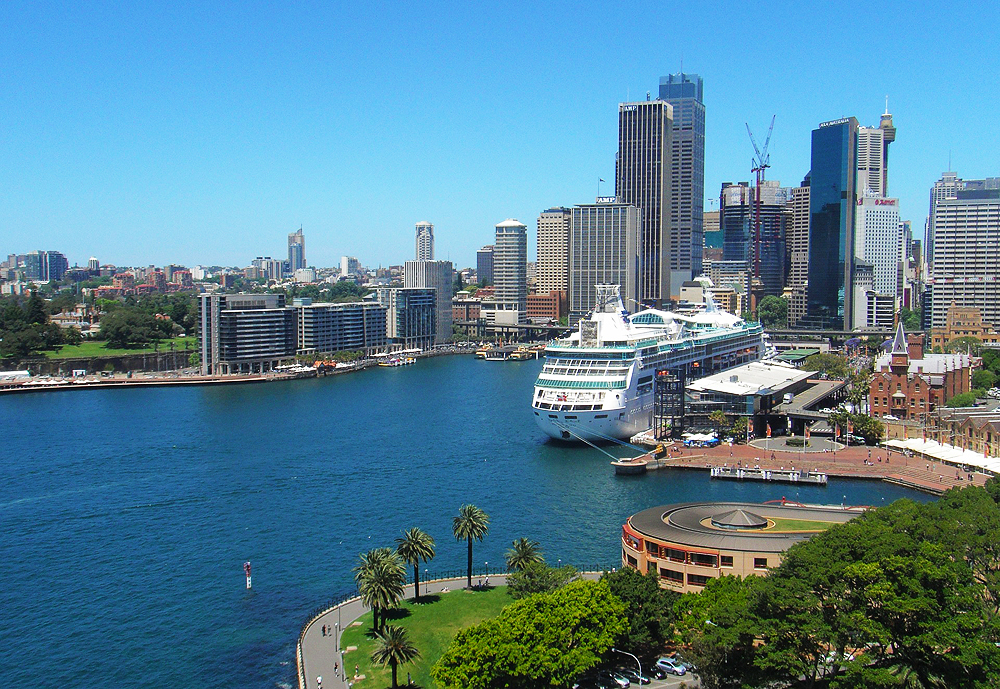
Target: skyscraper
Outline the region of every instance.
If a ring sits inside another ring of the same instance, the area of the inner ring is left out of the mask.
[[[788,324],[793,327],[807,314],[806,284],[808,279],[809,257],[809,248],[810,192],[811,176],[807,174],[800,186],[789,189],[788,207],[791,212],[790,223],[786,232],[786,250],[788,257],[788,275],[786,282],[785,296],[788,302]]]
[[[697,74],[677,73],[660,78],[659,99],[670,104],[673,110],[673,120],[671,166],[671,203],[670,214],[672,226],[670,264],[670,270],[689,271],[688,279],[702,273],[704,193],[705,109],[703,98],[703,79]],[[690,246],[690,256],[685,255]]]
[[[434,240],[433,233],[434,225],[428,222],[417,222],[415,228],[415,259],[418,261],[430,261],[434,260]]]
[[[483,300],[481,313],[489,324],[508,325],[523,323],[527,321],[527,227],[515,219],[508,219],[495,225],[496,237],[493,254],[494,297],[488,301]]]
[[[746,182],[735,184],[724,183],[720,197],[720,222],[723,233],[723,260],[729,262],[743,262],[752,273],[759,276],[765,295],[780,295],[785,286],[786,274],[786,232],[792,216],[786,211],[787,190],[781,187],[779,181],[767,180],[762,183],[760,194],[760,232],[759,243],[754,229],[756,220],[756,190]]]
[[[569,243],[569,313],[570,323],[574,324],[596,306],[596,284],[618,284],[627,309],[634,310],[637,298],[640,249],[640,212],[635,206],[618,203],[597,203],[580,205],[572,209]]]
[[[681,284],[691,278],[690,245],[684,248],[671,230],[670,208],[671,194],[671,163],[673,131],[672,106],[662,100],[619,104],[619,144],[616,163],[616,194],[618,201],[639,207],[641,216],[639,299],[645,303],[660,305],[674,296],[679,296]]]
[[[452,317],[453,267],[450,261],[418,260],[414,261],[406,261],[404,265],[404,288],[431,288],[435,290],[435,344],[439,344],[450,340],[452,336]]]
[[[568,256],[570,228],[572,213],[570,209],[562,207],[546,209],[539,216],[537,223],[537,292],[541,294],[549,294],[554,291],[565,293],[569,290],[569,260]]]
[[[477,277],[480,283],[487,283],[492,284],[493,280],[493,255],[494,245],[486,245],[477,251]]]
[[[306,267],[305,244],[304,235],[301,227],[299,230],[288,235],[288,262],[289,272],[293,274],[295,271]]]
[[[811,325],[827,328],[851,329],[853,302],[852,296],[854,252],[854,217],[856,202],[856,162],[858,121],[854,116],[822,123],[812,132],[808,288],[808,318]]]

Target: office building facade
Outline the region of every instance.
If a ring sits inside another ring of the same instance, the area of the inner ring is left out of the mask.
[[[858,199],[856,209],[855,257],[873,264],[873,290],[881,295],[890,296],[894,299],[898,298],[899,265],[903,257],[901,253],[901,226],[898,200],[890,198],[868,196]]]
[[[486,245],[477,251],[477,278],[480,284],[493,284],[493,255],[494,245]]]
[[[425,350],[433,348],[436,331],[436,295],[434,289],[412,288],[379,288],[376,293],[379,303],[386,307],[387,337],[390,345],[397,349],[418,349]]]
[[[641,212],[633,205],[617,203],[582,204],[572,209],[569,239],[569,314],[570,324],[574,324],[589,313],[596,305],[596,284],[620,284],[622,298],[628,310],[637,311],[639,271],[641,248]]]
[[[420,261],[434,261],[434,225],[425,221],[416,223],[415,228],[415,260]]]
[[[493,270],[494,296],[489,300],[483,302],[481,314],[488,324],[507,325],[525,323],[527,319],[527,227],[522,223],[513,219],[509,219],[495,225],[495,241],[493,253]]]
[[[856,149],[858,122],[853,116],[820,124],[812,133],[810,201],[808,289],[808,317],[810,326],[851,330],[853,303],[851,292],[853,281],[854,247],[854,219],[856,203]]]
[[[312,303],[307,299],[296,299],[295,305],[297,328],[297,353],[301,355],[322,355],[342,351],[361,351],[368,356],[385,350],[387,345],[387,307],[379,303],[364,302],[350,303]]]
[[[555,292],[567,293],[569,286],[569,241],[572,212],[570,208],[558,207],[545,210],[539,216],[537,223],[537,259],[536,276],[537,292],[545,295]]]
[[[441,344],[451,340],[452,336],[452,317],[453,267],[451,261],[417,260],[415,261],[406,261],[404,265],[404,287],[432,289],[435,291],[436,314],[435,321],[435,344]]]
[[[270,370],[284,359],[294,356],[296,348],[296,316],[294,307],[286,307],[284,294],[200,294],[199,299],[199,322],[201,369],[203,375],[262,372]]]
[[[794,328],[807,313],[807,291],[809,257],[810,175],[807,174],[800,186],[789,189],[787,207],[790,213],[789,223],[786,232],[786,245],[788,273],[784,295],[788,303],[788,325]]]
[[[301,229],[288,235],[288,273],[293,274],[298,270],[303,269],[307,266],[305,250],[305,242],[303,230]]]
[[[688,273],[686,280],[702,272],[704,193],[705,130],[705,107],[703,97],[703,79],[697,74],[678,73],[659,78],[659,99],[670,104],[673,110],[671,154],[671,202],[670,206],[671,228],[670,269]]]
[[[791,214],[786,210],[787,192],[778,181],[763,181],[760,192],[760,237],[756,236],[757,209],[756,204],[756,189],[745,182],[737,184],[724,183],[720,197],[720,222],[723,234],[723,261],[741,261],[747,263],[761,283],[762,295],[780,295],[785,287],[787,270],[786,233],[791,221]]]
[[[639,207],[641,213],[640,300],[645,304],[660,306],[674,295],[679,295],[681,284],[691,277],[690,246],[682,247],[671,226],[673,113],[672,106],[663,100],[619,104],[619,141],[616,165],[616,195],[619,202]]]
[[[39,282],[58,281],[62,279],[69,267],[67,258],[59,251],[45,251],[39,250],[29,252],[23,256],[21,262],[23,266],[26,280]]]

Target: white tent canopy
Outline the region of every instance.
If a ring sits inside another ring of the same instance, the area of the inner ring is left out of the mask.
[[[907,450],[925,457],[955,465],[963,465],[970,466],[989,473],[1000,474],[1000,458],[990,457],[978,452],[940,443],[934,440],[926,440],[914,438],[904,440],[896,439],[886,441],[882,444],[888,448],[900,450]]]

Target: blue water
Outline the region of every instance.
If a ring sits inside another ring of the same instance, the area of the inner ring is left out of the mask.
[[[696,499],[768,500],[785,496],[807,502],[881,504],[904,496],[927,497],[883,483],[833,480],[827,488],[712,482],[702,472],[664,471],[641,477],[614,477],[605,456],[590,448],[549,443],[535,425],[527,402],[540,362],[497,363],[445,356],[410,366],[321,379],[241,386],[34,393],[0,398],[0,686],[145,687],[276,687],[295,683],[294,644],[305,617],[320,603],[351,590],[350,567],[360,551],[391,543],[401,530],[417,525],[436,537],[439,556],[427,566],[432,573],[464,568],[466,549],[451,536],[451,520],[461,503],[474,502],[492,516],[490,535],[475,548],[476,567],[496,567],[514,537],[539,539],[550,562],[618,566],[620,525],[631,513],[653,505]],[[246,592],[241,563],[253,561],[254,589]]]

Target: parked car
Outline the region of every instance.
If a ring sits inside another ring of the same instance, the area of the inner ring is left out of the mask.
[[[616,686],[622,689],[627,689],[630,685],[629,679],[618,673],[608,670],[603,670],[597,673],[598,679],[601,679],[609,683],[612,687]]]
[[[630,668],[624,668],[617,671],[618,673],[632,682],[634,682],[639,685],[648,684],[652,681],[644,675],[640,675],[638,671]]]
[[[656,660],[656,665],[669,674],[672,674],[678,676],[682,676],[686,674],[687,670],[682,663],[672,658],[666,657],[662,657]]]

